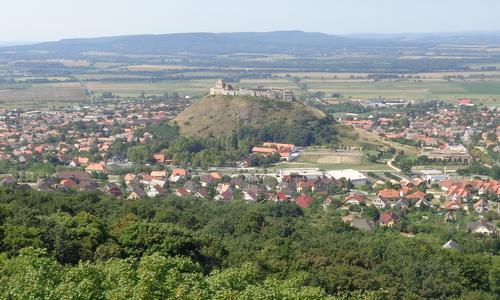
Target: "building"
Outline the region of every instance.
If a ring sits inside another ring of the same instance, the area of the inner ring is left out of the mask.
[[[453,240],[449,240],[448,242],[443,245],[442,246],[443,249],[458,249],[459,247],[458,243],[457,243]]]
[[[473,160],[472,156],[468,153],[467,149],[462,145],[446,145],[442,148],[437,149],[433,149],[429,152],[425,152],[421,154],[426,156],[430,159],[441,161],[451,161],[459,163],[469,163]]]
[[[344,179],[349,180],[355,185],[362,185],[366,184],[368,179],[365,175],[358,171],[351,169],[347,169],[343,170],[335,170],[327,171],[326,174],[329,177],[337,179],[346,178]]]
[[[470,222],[466,225],[467,231],[467,232],[472,233],[484,235],[496,235],[497,231],[497,230],[496,226],[492,223],[481,219],[478,221],[474,222]]]
[[[449,177],[448,176],[444,174],[439,170],[432,169],[430,170],[422,170],[420,173],[420,177],[424,180],[429,183],[439,182],[447,179]]]
[[[290,102],[294,100],[293,92],[288,89],[278,89],[276,88],[266,89],[261,86],[256,89],[242,88],[237,90],[233,88],[232,84],[227,84],[221,79],[216,82],[214,87],[210,88],[210,95],[220,95],[241,96],[245,96],[262,97],[275,100],[280,100]]]

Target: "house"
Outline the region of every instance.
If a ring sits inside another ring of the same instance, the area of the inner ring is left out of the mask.
[[[224,192],[231,188],[231,184],[229,183],[219,183],[216,187],[215,189],[219,194]]]
[[[104,162],[100,162],[98,163],[90,163],[85,169],[85,171],[89,173],[94,172],[100,172],[102,173],[107,171],[106,165]]]
[[[295,199],[295,203],[299,206],[303,208],[306,208],[310,206],[314,201],[310,196],[306,195],[300,195]]]
[[[38,179],[36,185],[36,189],[40,191],[48,191],[52,189],[57,183],[53,178],[47,178],[45,179]]]
[[[182,168],[174,168],[172,172],[172,176],[176,176],[185,177],[187,176],[187,170],[186,170]]]
[[[454,201],[446,201],[444,205],[444,208],[449,211],[456,211],[461,209],[461,202],[457,200],[452,200]]]
[[[71,179],[78,183],[81,181],[87,180],[91,180],[89,173],[81,171],[60,171],[56,173],[56,177],[62,179]]]
[[[233,190],[229,189],[223,192],[224,193],[219,194],[214,197],[214,200],[223,201],[229,201],[233,200],[234,196]]]
[[[222,175],[220,173],[216,172],[212,172],[208,175],[215,180],[220,180],[222,179]]]
[[[415,207],[417,208],[430,207],[431,203],[424,197],[422,198],[415,203]]]
[[[377,195],[377,198],[379,198],[385,202],[395,202],[399,200],[400,198],[400,192],[394,189],[390,189],[386,188],[379,191]]]
[[[150,197],[154,197],[165,194],[165,191],[161,186],[157,185],[153,185],[155,186],[150,186],[148,190],[147,195]]]
[[[452,184],[445,193],[445,197],[447,201],[456,200],[468,202],[472,199],[472,195],[470,191],[468,190],[468,186],[464,184]]]
[[[243,199],[248,202],[257,202],[258,198],[257,194],[255,192],[248,190],[244,191],[243,192]]]
[[[474,105],[471,99],[467,98],[463,98],[458,100],[458,105],[461,106],[474,106]]]
[[[351,193],[344,197],[344,204],[349,205],[360,205],[366,201],[367,196],[364,194],[353,192],[351,192]]]
[[[185,169],[179,168],[177,168],[173,170],[171,176],[169,177],[169,181],[173,182],[177,182],[178,181],[182,178],[186,178],[187,176],[187,172]]]
[[[99,187],[100,185],[95,180],[91,179],[89,180],[80,180],[78,184],[78,190],[81,191],[96,191]]]
[[[181,188],[177,188],[175,191],[175,195],[181,197],[185,197],[190,195],[190,193],[186,188],[182,187]]]
[[[194,196],[197,198],[204,199],[208,198],[209,195],[205,188],[201,187],[203,188],[199,188],[195,193]]]
[[[85,166],[86,165],[89,163],[89,159],[88,157],[84,157],[78,156],[72,159],[69,165],[69,166],[73,167],[77,167],[83,165]]]
[[[77,187],[77,183],[73,180],[71,179],[63,179],[59,184],[59,186],[63,189],[72,189]]]
[[[204,175],[200,177],[200,184],[204,187],[205,187],[215,182],[215,180],[212,176],[208,175]]]
[[[184,183],[183,188],[184,188],[190,193],[194,192],[199,188],[199,184],[192,180],[189,180]]]
[[[385,201],[378,197],[377,197],[373,200],[372,200],[371,204],[378,209],[384,209],[387,205]]]
[[[154,179],[160,179],[167,178],[167,171],[163,170],[159,170],[157,171],[152,171],[150,174],[150,176]]]
[[[442,246],[443,249],[459,249],[459,247],[458,242],[457,244],[454,240],[450,240],[443,245]]]
[[[466,228],[467,228],[467,232],[476,234],[487,235],[496,235],[497,231],[497,230],[496,226],[492,223],[481,219],[479,221],[467,223]]]
[[[287,201],[292,197],[287,195],[282,191],[281,191],[277,193],[275,197],[275,201]]]
[[[443,221],[449,223],[454,222],[455,218],[454,216],[454,212],[452,211],[448,211],[445,215],[443,219],[445,220]]]
[[[416,192],[409,194],[405,197],[409,200],[418,201],[425,198],[426,197],[426,193],[421,191],[416,191]]]
[[[159,185],[161,187],[165,187],[165,186],[167,182],[166,180],[158,179],[151,179],[151,181],[149,183],[150,186]]]
[[[368,219],[356,219],[352,221],[351,226],[352,227],[359,229],[357,230],[368,231],[373,231],[375,225],[373,221]]]
[[[142,188],[138,187],[133,187],[133,189],[132,191],[127,198],[129,200],[133,200],[141,198],[144,198],[148,196],[146,193]]]
[[[488,202],[488,201],[482,199],[473,204],[474,210],[475,212],[480,214],[489,212],[490,206]]]
[[[398,219],[398,218],[395,213],[391,212],[389,213],[380,213],[379,220],[381,226],[388,227],[392,227]]]
[[[160,152],[161,153],[157,153],[153,154],[153,160],[157,163],[164,163],[165,161],[165,156],[164,154]]]
[[[391,204],[391,207],[401,209],[405,209],[409,207],[409,203],[407,199],[399,199],[399,200]]]
[[[136,176],[136,175],[131,173],[127,173],[124,177],[124,180],[126,184],[128,184],[134,180],[134,179]]]
[[[106,193],[111,196],[116,197],[121,197],[123,194],[118,186],[114,183],[109,183],[105,185],[103,189],[105,193]]]

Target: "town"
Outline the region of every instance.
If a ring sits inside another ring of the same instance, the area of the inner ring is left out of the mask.
[[[387,300],[391,299],[500,300],[500,71],[500,1],[368,1],[181,1],[91,0],[83,1],[3,1],[0,37],[0,299],[126,299]]]
[[[407,168],[405,172],[363,173],[356,170],[321,170],[317,168],[282,168],[299,157],[303,151],[301,147],[276,141],[253,145],[250,155],[234,166],[213,165],[206,168],[180,164],[161,147],[144,160],[133,159],[134,152],[126,144],[144,145],[156,142],[157,134],[148,131],[155,125],[170,121],[190,103],[187,98],[173,101],[146,101],[142,103],[128,102],[73,107],[67,110],[28,111],[4,110],[0,112],[1,161],[2,175],[0,184],[24,186],[41,191],[99,191],[111,197],[130,201],[163,196],[192,197],[209,201],[231,201],[238,199],[248,202],[292,202],[305,209],[319,201],[325,210],[337,209],[344,221],[361,230],[374,230],[376,226],[397,228],[404,234],[416,234],[415,226],[400,226],[413,213],[423,214],[419,224],[433,216],[438,216],[443,224],[462,224],[462,231],[496,236],[498,229],[493,220],[499,217],[500,181],[485,175],[467,175],[446,171],[446,166],[467,165],[478,159],[477,153],[498,153],[500,136],[499,113],[497,109],[466,110],[463,106],[466,101],[460,100],[459,104],[436,107],[423,116],[402,113],[390,116],[380,114],[363,117],[352,114],[340,120],[344,124],[376,133],[385,139],[404,144],[414,143],[423,149],[416,160],[424,167],[438,163],[443,165],[445,170]],[[472,140],[476,143],[474,156],[462,145]],[[264,159],[268,163],[260,168],[251,162],[257,158]],[[371,211],[369,217],[364,211]]]

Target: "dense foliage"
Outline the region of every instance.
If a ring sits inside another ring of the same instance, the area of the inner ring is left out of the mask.
[[[0,196],[0,297],[15,299],[310,299],[350,297],[360,299],[423,299],[430,298],[471,299],[496,299],[500,294],[500,262],[496,255],[500,244],[496,238],[477,238],[452,229],[435,229],[432,237],[404,238],[392,229],[378,229],[372,233],[365,233],[345,226],[335,210],[324,210],[318,202],[305,211],[292,203],[265,203],[247,204],[239,200],[227,203],[171,197],[130,201],[108,198],[98,193],[43,193],[30,190],[1,188]],[[444,250],[439,247],[451,237],[463,245],[460,251]]]

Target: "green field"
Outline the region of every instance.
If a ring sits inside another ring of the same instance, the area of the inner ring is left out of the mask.
[[[306,149],[297,160],[289,163],[282,163],[277,165],[277,168],[318,168],[323,170],[356,169],[362,171],[395,171],[385,164],[377,164],[368,162],[363,152],[352,151],[348,152],[337,152],[333,150],[320,150]]]
[[[88,82],[86,87],[96,95],[105,92],[111,92],[116,95],[124,97],[136,97],[143,92],[147,95],[162,95],[165,93],[171,93],[176,92],[180,95],[200,96],[208,93],[209,88],[213,85],[214,80],[188,80],[180,81],[182,80],[159,82],[160,83],[150,82],[128,82],[124,83],[116,82]]]
[[[24,108],[42,108],[54,105],[61,106],[59,105],[67,106],[87,100],[84,90],[79,82],[69,82],[65,83],[30,84],[18,84],[0,85],[0,107],[17,107],[21,106]]]
[[[493,102],[497,99],[500,99],[500,80],[479,80],[457,81],[434,80],[424,81],[380,81],[376,82],[372,81],[331,81],[321,82],[309,80],[307,84],[309,92],[316,92],[320,91],[328,93],[339,93],[345,97],[359,98],[363,99],[377,97],[396,98],[420,100],[427,99],[455,100],[462,97],[468,97]]]

